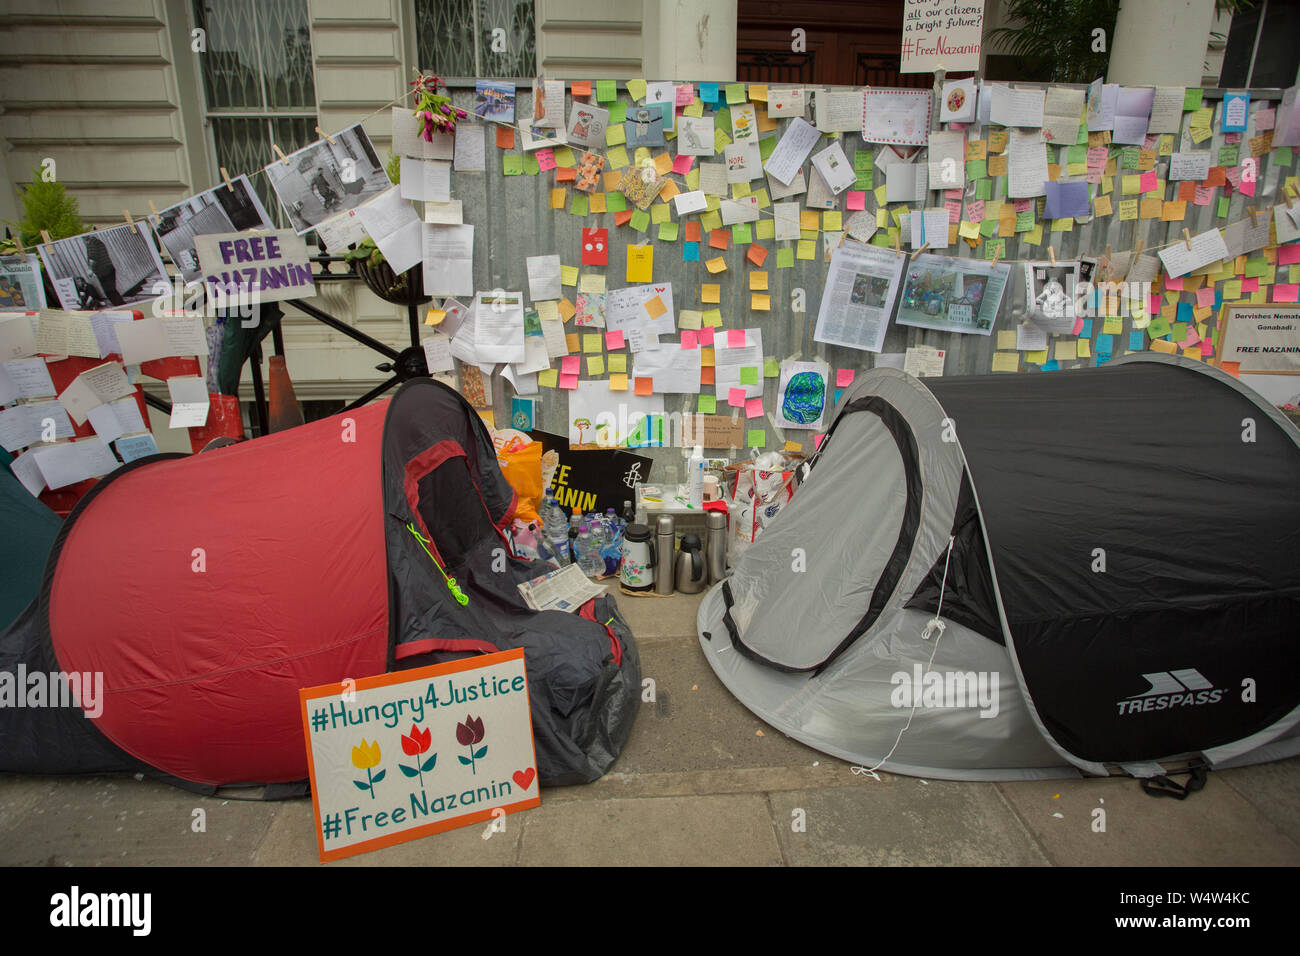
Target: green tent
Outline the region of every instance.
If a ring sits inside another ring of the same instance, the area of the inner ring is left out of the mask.
[[[62,524],[58,515],[29,493],[9,469],[12,456],[0,449],[0,527],[6,530],[0,540],[0,633],[7,628],[39,593],[47,558]]]

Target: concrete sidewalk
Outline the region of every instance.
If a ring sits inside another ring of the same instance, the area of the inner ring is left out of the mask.
[[[367,865],[1068,865],[1205,866],[1300,864],[1300,759],[1211,775],[1207,788],[1185,801],[1151,798],[1131,779],[1098,779],[1017,783],[956,783],[883,775],[880,782],[852,774],[848,764],[796,743],[769,727],[736,702],[716,679],[696,644],[695,612],[701,597],[680,595],[670,598],[618,599],[640,647],[644,675],[656,682],[656,702],[643,704],[630,740],[614,771],[592,785],[543,791],[542,807],[506,817],[506,830],[484,839],[484,823],[332,864]],[[202,798],[153,782],[122,778],[38,778],[4,776],[0,778],[0,865],[318,865],[310,800],[268,803]],[[193,810],[206,810],[206,833],[192,833]],[[1106,833],[1092,832],[1093,809],[1106,811]]]

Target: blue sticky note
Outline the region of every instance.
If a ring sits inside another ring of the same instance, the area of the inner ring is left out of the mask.
[[[1090,339],[1092,335],[1092,319],[1084,319],[1083,322],[1082,328],[1079,334],[1079,338]]]
[[[1176,321],[1190,323],[1194,321],[1193,311],[1191,303],[1187,302],[1180,302],[1177,306]]]
[[[699,242],[685,242],[683,245],[682,257],[684,261],[700,261]]]
[[[129,463],[137,459],[158,453],[159,449],[152,434],[147,433],[139,435],[127,436],[117,439],[114,444],[125,462]]]
[[[1129,337],[1129,351],[1140,351],[1144,349],[1145,344],[1144,340],[1146,335],[1141,331],[1131,331]]]
[[[1085,218],[1090,216],[1089,185],[1086,181],[1068,182],[1045,181],[1044,185],[1046,192],[1046,205],[1044,216],[1049,219],[1077,217]]]
[[[700,99],[705,103],[717,103],[719,99],[719,84],[715,82],[714,83],[702,82],[700,85]]]
[[[1221,122],[1221,132],[1245,132],[1248,123],[1250,93],[1231,93],[1225,95],[1222,103]]]
[[[1097,337],[1095,351],[1099,359],[1103,356],[1108,357],[1113,354],[1113,335],[1102,334]]]
[[[1042,369],[1045,372],[1059,370],[1060,366],[1058,361],[1053,359],[1043,364]]]
[[[1221,308],[1223,302],[1222,291],[1216,287],[1214,295],[1214,302],[1213,307],[1216,311]]]
[[[837,388],[834,392],[834,403],[837,407],[839,403],[844,390]]]

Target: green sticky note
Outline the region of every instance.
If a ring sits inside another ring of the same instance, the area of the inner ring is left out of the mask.
[[[752,448],[761,448],[765,447],[766,437],[765,429],[760,428],[758,429],[749,429],[747,432],[747,447]]]
[[[1267,259],[1263,257],[1249,258],[1246,263],[1244,274],[1244,278],[1263,278],[1268,272],[1269,267]]]
[[[1229,197],[1224,196],[1217,199],[1216,216],[1221,218],[1228,216],[1229,202]]]
[[[531,152],[523,155],[523,171],[530,176],[538,175],[540,171],[540,167],[536,155]]]
[[[596,80],[596,95],[597,101],[602,103],[614,101],[617,97],[617,83],[613,80]]]
[[[759,369],[755,366],[742,366],[740,369],[740,384],[745,385],[756,385],[759,381]]]
[[[698,412],[705,414],[714,414],[716,411],[716,396],[706,395],[700,394],[698,401]]]
[[[706,231],[711,232],[722,227],[721,217],[719,213],[710,211],[705,213],[700,216],[701,227]]]
[[[773,219],[767,218],[759,219],[755,225],[755,235],[758,240],[769,240],[774,239],[775,231],[775,224]]]
[[[732,129],[731,122],[730,111],[725,107],[720,107],[715,115],[715,130],[729,131]]]
[[[777,249],[777,268],[792,268],[794,265],[794,251],[793,247],[786,247]]]
[[[658,240],[673,242],[677,241],[679,232],[679,226],[677,222],[668,222],[660,224],[658,235]]]
[[[985,260],[992,260],[996,254],[1000,260],[1005,255],[1005,248],[1006,242],[1005,238],[1000,238],[996,240],[984,243]]]
[[[627,204],[625,196],[620,192],[610,192],[606,194],[606,207],[608,212],[621,212],[627,210]]]
[[[1240,143],[1224,144],[1219,151],[1217,165],[1224,166],[1236,166],[1238,161]]]
[[[730,83],[725,86],[726,92],[726,101],[729,105],[745,102],[746,96],[744,83]]]
[[[1067,163],[1086,163],[1087,157],[1087,146],[1069,146],[1065,151]]]
[[[981,178],[976,181],[976,189],[977,199],[987,200],[992,198],[993,187],[993,181],[987,178]]]
[[[1120,165],[1120,169],[1137,170],[1140,164],[1140,148],[1136,146],[1126,146],[1121,150]]]
[[[968,179],[973,180],[978,180],[987,178],[987,160],[972,160],[966,162],[966,174]]]
[[[1176,342],[1181,342],[1186,339],[1187,333],[1188,323],[1184,322],[1176,322],[1171,325],[1171,330],[1172,340]]]
[[[612,124],[623,124],[626,120],[626,112],[627,104],[623,101],[618,101],[611,104],[608,108],[610,114],[609,121]]]
[[[557,166],[568,168],[576,166],[576,160],[572,149],[566,146],[554,150],[554,156]]]
[[[871,191],[874,187],[874,157],[871,150],[863,148],[855,151],[853,160],[855,175],[855,189],[859,191]]]
[[[773,135],[759,140],[759,148],[761,158],[766,161],[770,157],[774,150],[778,140]]]
[[[1200,88],[1193,87],[1185,89],[1185,94],[1183,107],[1183,111],[1200,110],[1202,103],[1202,92]]]
[[[1156,315],[1152,320],[1147,329],[1148,333],[1152,339],[1160,338],[1171,333],[1171,327],[1168,319],[1160,315]]]
[[[770,378],[775,377],[779,377],[780,372],[778,360],[774,357],[765,357],[764,364],[764,377]]]
[[[1029,231],[1033,229],[1035,224],[1034,212],[1030,209],[1016,214],[1015,232]]]
[[[1289,146],[1277,147],[1274,152],[1274,162],[1280,166],[1290,166],[1293,161],[1293,149]]]
[[[749,223],[740,223],[732,226],[732,240],[737,245],[744,245],[752,243],[752,230]]]
[[[569,209],[569,214],[577,216],[585,217],[588,215],[589,207],[588,197],[585,193],[579,192],[575,192],[571,201]]]
[[[998,220],[988,218],[984,218],[979,225],[979,231],[984,238],[991,238],[997,230],[999,225]]]
[[[504,154],[503,157],[503,175],[509,176],[522,175],[523,171],[523,157],[519,155]]]
[[[648,213],[642,210],[636,210],[632,215],[630,223],[634,230],[641,233],[645,233],[650,225],[650,217]]]
[[[626,89],[634,102],[642,99],[646,96],[647,86],[645,79],[641,78],[631,79],[626,81]]]

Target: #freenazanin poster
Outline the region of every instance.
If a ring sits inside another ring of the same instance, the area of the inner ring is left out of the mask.
[[[318,847],[323,862],[350,856],[540,805],[524,650],[516,649],[438,665],[300,690]]]

